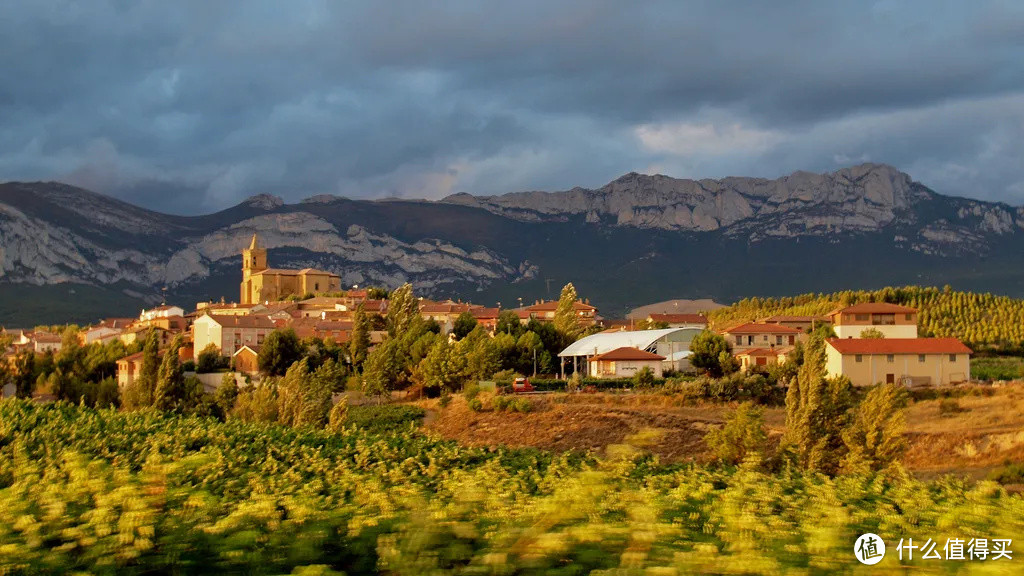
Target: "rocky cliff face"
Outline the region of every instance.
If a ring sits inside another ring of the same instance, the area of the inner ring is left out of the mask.
[[[527,221],[564,221],[573,216],[584,216],[586,221],[633,227],[698,232],[723,230],[732,234],[751,234],[754,238],[833,234],[837,232],[876,232],[894,224],[915,224],[914,208],[942,197],[915,182],[906,174],[886,165],[865,164],[826,174],[799,172],[774,180],[750,178],[727,178],[720,180],[687,180],[658,175],[627,174],[596,190],[577,188],[563,192],[525,192],[479,197],[462,194],[450,196],[444,202],[480,208],[511,218]],[[958,205],[954,218],[939,228],[957,227],[961,223],[983,233],[1006,234],[1024,226],[1021,210],[995,204],[959,199],[954,199]]]
[[[890,166],[866,164],[822,175],[800,172],[779,179],[731,178],[695,181],[629,173],[596,190],[577,188],[562,192],[522,192],[489,197],[456,195],[441,201],[355,201],[323,194],[292,205],[272,195],[259,195],[225,211],[195,218],[158,214],[96,193],[56,183],[0,183],[0,298],[5,285],[87,284],[156,299],[164,288],[187,303],[191,298],[234,297],[239,276],[240,252],[255,231],[269,250],[273,267],[320,267],[340,274],[344,285],[413,283],[424,296],[463,297],[489,303],[554,295],[550,287],[572,280],[600,305],[633,307],[651,301],[682,297],[713,297],[723,301],[743,295],[866,287],[895,283],[954,283],[961,277],[969,288],[1024,293],[1024,249],[1024,210],[1005,205],[941,196]]]

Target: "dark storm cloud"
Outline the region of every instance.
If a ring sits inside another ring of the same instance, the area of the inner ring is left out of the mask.
[[[626,171],[657,171],[680,177],[775,176],[799,169],[828,170],[863,161],[890,162],[941,192],[1024,202],[1024,171],[1019,167],[1024,128],[1024,10],[1014,3],[847,3],[613,2],[385,2],[343,3],[324,0],[287,2],[37,2],[5,7],[0,28],[0,179],[62,179],[169,212],[196,212],[222,208],[254,193],[271,192],[293,199],[334,192],[357,197],[439,197],[452,192],[495,193],[513,190],[598,186]]]

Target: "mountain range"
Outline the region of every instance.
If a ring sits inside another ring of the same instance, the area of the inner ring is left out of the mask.
[[[713,298],[720,302],[754,295],[776,295],[900,284],[951,284],[958,288],[1024,296],[1024,208],[939,194],[889,165],[865,164],[825,174],[798,172],[775,180],[741,177],[695,180],[629,173],[598,189],[518,192],[494,196],[453,195],[439,201],[357,200],[321,194],[291,205],[272,195],[256,195],[229,209],[203,216],[178,216],[153,212],[95,192],[55,182],[0,183],[0,324],[19,325],[64,321],[88,322],[105,315],[137,313],[138,308],[164,300],[191,307],[195,301],[238,297],[241,250],[257,232],[274,267],[316,267],[339,273],[343,285],[396,285],[410,280],[422,296],[459,298],[507,307],[555,296],[568,280],[606,316],[618,316],[636,305],[673,298]]]

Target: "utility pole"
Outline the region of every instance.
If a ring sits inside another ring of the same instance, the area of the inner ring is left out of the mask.
[[[533,377],[536,378],[537,374],[537,352],[536,347],[533,351],[533,360],[534,366],[533,373]]]

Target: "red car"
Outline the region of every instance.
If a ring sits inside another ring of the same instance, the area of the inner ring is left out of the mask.
[[[515,379],[512,385],[512,389],[513,393],[531,392],[535,391],[528,378],[521,377]]]

